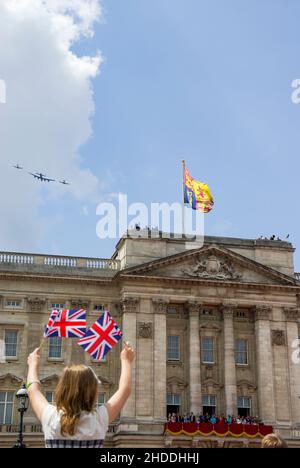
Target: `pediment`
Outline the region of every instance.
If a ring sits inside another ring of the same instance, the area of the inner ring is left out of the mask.
[[[106,377],[99,375],[97,376],[101,384],[104,388],[110,388],[112,386],[112,382],[107,379]]]
[[[167,389],[170,390],[171,393],[176,393],[176,391],[184,390],[188,385],[187,382],[180,378],[175,376],[173,376],[167,379]]]
[[[237,387],[239,392],[243,395],[245,394],[245,390],[247,392],[255,392],[257,388],[256,386],[249,381],[247,380],[241,380],[237,382]]]
[[[55,385],[57,384],[59,380],[59,376],[56,374],[52,374],[48,376],[42,379],[41,378],[41,383],[46,386],[51,385]]]
[[[23,379],[13,374],[9,373],[6,374],[1,376],[0,377],[0,381],[1,385],[6,385],[4,384],[11,385],[20,385],[23,381]]]
[[[209,389],[214,390],[218,390],[224,387],[218,382],[215,379],[211,378],[207,378],[203,381],[202,382],[202,387],[207,390]]]
[[[267,266],[252,260],[228,249],[214,245],[209,245],[201,248],[162,258],[139,266],[133,267],[123,270],[120,276],[136,276],[191,280],[204,282],[209,281],[263,284],[293,286],[299,286],[299,284],[294,278],[284,274]]]

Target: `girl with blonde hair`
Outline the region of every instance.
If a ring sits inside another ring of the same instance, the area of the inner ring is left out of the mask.
[[[73,365],[65,368],[57,386],[55,394],[55,406],[48,403],[41,390],[41,384],[38,377],[39,372],[40,354],[38,347],[28,358],[28,374],[27,385],[31,405],[36,416],[41,423],[45,439],[46,448],[101,448],[110,423],[116,419],[131,393],[132,367],[135,354],[131,347],[126,344],[121,353],[121,375],[118,390],[104,406],[96,407],[100,383],[95,373],[90,367],[83,365]]]

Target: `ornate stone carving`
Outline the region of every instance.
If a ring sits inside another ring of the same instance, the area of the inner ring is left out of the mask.
[[[257,388],[254,384],[247,380],[241,380],[237,382],[237,392],[238,396],[242,396],[250,394],[254,394],[256,392]]]
[[[202,303],[200,303],[196,301],[191,301],[187,303],[187,305],[190,315],[197,314],[201,313],[200,312],[201,306],[202,308]]]
[[[153,334],[153,326],[152,322],[138,322],[138,336],[141,338],[152,338]]]
[[[179,377],[173,376],[167,379],[167,392],[175,394],[176,393],[180,393],[184,391],[187,386],[188,388],[188,383]]]
[[[284,346],[286,343],[285,332],[282,330],[272,330],[272,344],[275,345],[280,346]]]
[[[206,366],[205,369],[205,379],[208,380],[212,379],[213,377],[213,370],[212,366]]]
[[[152,302],[153,302],[154,312],[157,314],[166,314],[169,303],[169,301],[162,299],[153,299]]]
[[[268,320],[270,319],[271,311],[272,311],[271,307],[267,306],[256,306],[255,311],[255,320]]]
[[[202,330],[209,330],[214,332],[219,333],[222,331],[222,327],[217,323],[212,321],[208,321],[204,322],[201,322],[199,326],[200,333],[201,331]]]
[[[300,313],[298,308],[285,308],[284,310],[286,318],[287,321],[296,322],[298,321],[300,317]]]
[[[123,313],[135,313],[138,311],[139,299],[140,298],[130,297],[125,297],[121,302],[122,309]]]
[[[46,299],[45,298],[35,297],[28,297],[27,300],[31,310],[31,312],[41,312],[43,307],[46,303]]]
[[[202,382],[202,387],[203,393],[213,393],[223,388],[223,385],[221,384],[217,381],[212,378],[205,378]]]
[[[90,302],[89,300],[85,299],[71,299],[71,307],[75,309],[76,308],[82,308],[87,310],[89,306]]]
[[[241,278],[241,274],[237,273],[233,265],[230,261],[226,259],[220,260],[214,255],[208,255],[204,257],[200,254],[195,260],[194,265],[187,269],[183,270],[183,273],[191,277],[202,278],[207,279],[236,280]]]

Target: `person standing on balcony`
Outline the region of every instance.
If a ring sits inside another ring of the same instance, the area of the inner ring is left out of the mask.
[[[41,385],[39,377],[40,351],[38,347],[28,358],[28,372],[27,387],[31,405],[36,416],[41,423],[45,439],[46,448],[101,448],[109,425],[116,419],[131,394],[132,374],[132,368],[135,355],[134,350],[126,344],[121,353],[121,375],[118,390],[105,405],[96,408],[100,382],[92,369],[84,365],[74,365],[65,368],[57,386],[55,394],[55,406],[49,404],[41,391]]]

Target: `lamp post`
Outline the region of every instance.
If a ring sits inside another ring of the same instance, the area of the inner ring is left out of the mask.
[[[15,448],[26,448],[26,446],[23,442],[23,420],[24,414],[27,410],[29,405],[29,398],[27,390],[25,384],[23,384],[16,394],[16,396],[18,403],[18,411],[20,414],[20,422],[18,438],[16,444],[12,447]]]

